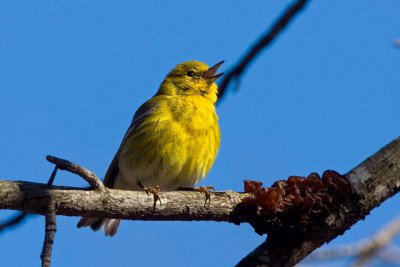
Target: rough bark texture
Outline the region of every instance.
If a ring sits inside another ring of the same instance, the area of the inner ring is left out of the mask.
[[[352,184],[354,196],[350,202],[342,206],[340,210],[331,214],[325,220],[325,225],[319,229],[315,229],[314,234],[309,236],[302,240],[282,240],[279,236],[269,235],[266,241],[239,262],[236,266],[293,266],[318,247],[342,234],[354,224],[365,217],[374,208],[384,201],[392,196],[400,190],[400,138],[397,138],[351,171],[346,176]]]
[[[153,197],[139,191],[111,190],[107,189],[103,190],[88,190],[69,187],[49,186],[43,184],[19,181],[0,181],[0,209],[8,209],[24,211],[45,215],[49,196],[56,202],[57,215],[76,216],[88,216],[118,218],[133,220],[155,220],[190,221],[194,220],[209,221],[230,221],[231,214],[236,205],[245,197],[250,194],[237,193],[230,191],[213,193],[211,196],[211,202],[204,205],[205,198],[204,194],[197,192],[186,192],[182,191],[168,192],[160,193],[162,205],[157,204],[155,210],[153,210]]]

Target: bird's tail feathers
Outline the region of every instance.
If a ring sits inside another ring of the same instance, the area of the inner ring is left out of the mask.
[[[105,235],[111,237],[115,235],[119,227],[120,221],[120,219],[97,218],[95,218],[97,217],[82,217],[78,223],[77,226],[78,228],[90,226],[92,230],[97,231],[101,228],[103,228]]]

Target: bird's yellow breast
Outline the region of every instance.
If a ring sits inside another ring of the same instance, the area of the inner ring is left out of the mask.
[[[150,101],[157,103],[157,107],[140,125],[133,135],[128,137],[120,156],[120,167],[125,180],[134,183],[140,182],[145,186],[159,186],[164,190],[172,190],[182,187],[189,187],[194,185],[209,172],[218,152],[220,141],[220,132],[214,104],[206,98],[199,96],[165,96],[161,95],[153,97]]]

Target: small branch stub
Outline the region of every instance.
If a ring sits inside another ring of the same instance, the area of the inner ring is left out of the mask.
[[[81,177],[86,181],[87,181],[92,188],[92,189],[99,190],[105,190],[105,187],[101,180],[92,172],[83,167],[76,164],[67,160],[48,155],[46,158],[48,161],[56,165],[56,167],[53,172],[52,176],[55,175],[57,168],[62,170],[66,170],[75,174],[76,174]]]

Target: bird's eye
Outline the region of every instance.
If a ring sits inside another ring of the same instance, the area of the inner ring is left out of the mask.
[[[194,76],[195,73],[193,71],[189,71],[185,74],[190,77]]]

